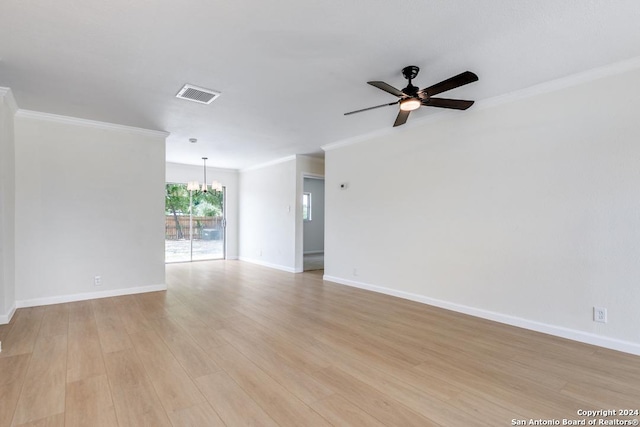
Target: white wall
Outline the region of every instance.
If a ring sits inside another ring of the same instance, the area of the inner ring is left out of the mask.
[[[239,182],[239,205],[240,259],[291,272],[303,272],[303,234],[302,201],[304,175],[324,176],[324,159],[300,155],[296,155],[240,171]]]
[[[226,188],[225,198],[227,227],[226,228],[226,259],[237,259],[239,255],[238,246],[238,171],[236,170],[207,167],[207,177],[209,185],[214,180],[221,182]],[[199,166],[171,163],[166,163],[166,181],[173,183],[186,183],[190,181],[198,181],[201,185],[203,177],[203,167]]]
[[[637,93],[640,84],[638,69],[491,107],[472,109],[402,129],[353,145],[337,145],[326,153],[326,217],[325,272],[329,280],[365,287],[567,337],[640,354],[640,122],[638,118]],[[606,325],[592,321],[592,306],[608,307],[609,320]],[[338,189],[341,182],[349,182],[348,190]]]
[[[303,246],[303,253],[317,253],[324,252],[324,179],[304,178],[304,193],[311,193],[311,221],[304,221]]]
[[[296,160],[294,156],[269,165],[241,171],[239,177],[239,213],[240,259],[292,272],[295,270],[296,184]]]
[[[15,118],[16,162],[16,297],[19,307],[166,288],[164,264],[164,231],[165,133],[131,128],[20,110]],[[94,275],[102,276],[102,287],[94,287]]]
[[[15,309],[15,254],[14,250],[15,206],[15,165],[14,116],[17,108],[11,92],[8,88],[0,88],[0,324],[8,323]]]

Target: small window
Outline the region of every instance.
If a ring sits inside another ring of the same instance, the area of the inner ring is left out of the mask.
[[[311,216],[312,211],[311,204],[311,193],[305,192],[303,195],[302,207],[303,211],[303,220],[306,221],[311,221],[312,219],[312,214]]]

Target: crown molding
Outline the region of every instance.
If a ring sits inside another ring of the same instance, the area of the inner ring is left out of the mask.
[[[240,169],[240,172],[245,172],[253,170],[260,169],[278,164],[290,161],[296,159],[296,154],[277,159],[267,162],[248,167],[246,168]]]
[[[553,92],[591,82],[603,78],[620,74],[640,68],[640,56],[627,60],[585,71],[532,86],[509,93],[478,101],[474,105],[473,110],[481,110],[529,98],[543,94]],[[444,119],[458,113],[454,111],[444,110],[437,113],[410,121],[401,128],[384,128],[365,134],[340,140],[320,146],[325,152],[330,151],[398,132],[404,132],[414,127],[423,125],[427,123]]]
[[[393,127],[391,128],[386,128],[380,129],[360,135],[340,140],[320,146],[322,147],[320,148],[326,152],[334,150],[366,141],[376,138],[392,134],[401,131],[398,129]],[[432,118],[435,116],[431,116],[428,118]],[[422,123],[425,121],[421,120],[420,122]],[[440,116],[437,113],[436,116]],[[404,125],[406,127],[408,123]]]
[[[292,155],[273,160],[245,168],[239,170],[239,172],[244,172],[253,170],[260,169],[282,163],[293,160],[302,159],[307,159],[313,162],[320,164],[324,164],[325,160],[322,158],[307,155],[303,154],[295,154]]]
[[[10,88],[4,87],[0,87],[0,97],[3,97],[6,104],[12,112],[14,115],[19,110],[18,106],[14,96]]]
[[[201,171],[202,169],[202,165],[191,164],[174,162],[165,162],[168,167],[184,167],[195,168]],[[212,166],[207,166],[207,171],[218,172],[230,173],[234,174],[238,174],[239,170],[230,168],[223,168]]]
[[[16,117],[23,118],[41,120],[59,123],[88,127],[107,130],[111,130],[148,136],[159,137],[165,139],[171,134],[169,132],[156,130],[152,130],[129,126],[98,121],[54,114],[22,109],[19,109],[16,114]]]
[[[607,77],[618,75],[633,70],[640,69],[640,57],[636,57],[631,59],[588,70],[557,79],[542,83],[509,93],[482,100],[476,103],[478,109],[484,109],[525,99],[544,94],[549,93],[584,84]]]
[[[460,112],[453,110],[445,110],[443,109],[424,117],[413,119],[401,127],[387,127],[363,134],[341,140],[321,146],[321,149],[326,152],[358,143],[368,141],[377,138],[382,137],[396,133],[403,133],[410,129],[432,122],[438,121],[448,117],[458,115]]]
[[[313,163],[322,164],[326,163],[324,157],[318,157],[312,156],[305,154],[296,154],[296,159],[301,159],[308,160]]]

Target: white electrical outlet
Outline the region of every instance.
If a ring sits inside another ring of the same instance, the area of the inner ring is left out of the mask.
[[[358,276],[358,270],[359,269],[355,268],[353,270],[353,276]]]
[[[607,309],[602,307],[594,307],[593,310],[593,319],[595,322],[606,323],[607,323]]]
[[[102,285],[102,281],[101,276],[94,276],[94,286],[100,286]]]

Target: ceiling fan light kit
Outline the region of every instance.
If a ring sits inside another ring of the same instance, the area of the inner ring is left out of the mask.
[[[399,104],[399,111],[394,123],[394,127],[402,125],[407,122],[410,112],[415,110],[422,106],[426,106],[460,110],[467,110],[475,101],[441,98],[433,98],[432,96],[473,82],[478,81],[478,76],[470,71],[466,71],[462,73],[428,87],[421,90],[412,84],[412,80],[418,75],[419,67],[415,66],[408,66],[402,69],[403,76],[408,80],[408,84],[404,89],[400,90],[382,81],[369,81],[367,83],[379,89],[398,97],[397,101],[346,113],[344,115],[349,115],[382,107]]]
[[[417,109],[421,106],[421,102],[420,99],[416,98],[409,98],[402,100],[400,103],[400,109],[403,111],[413,111]]]

